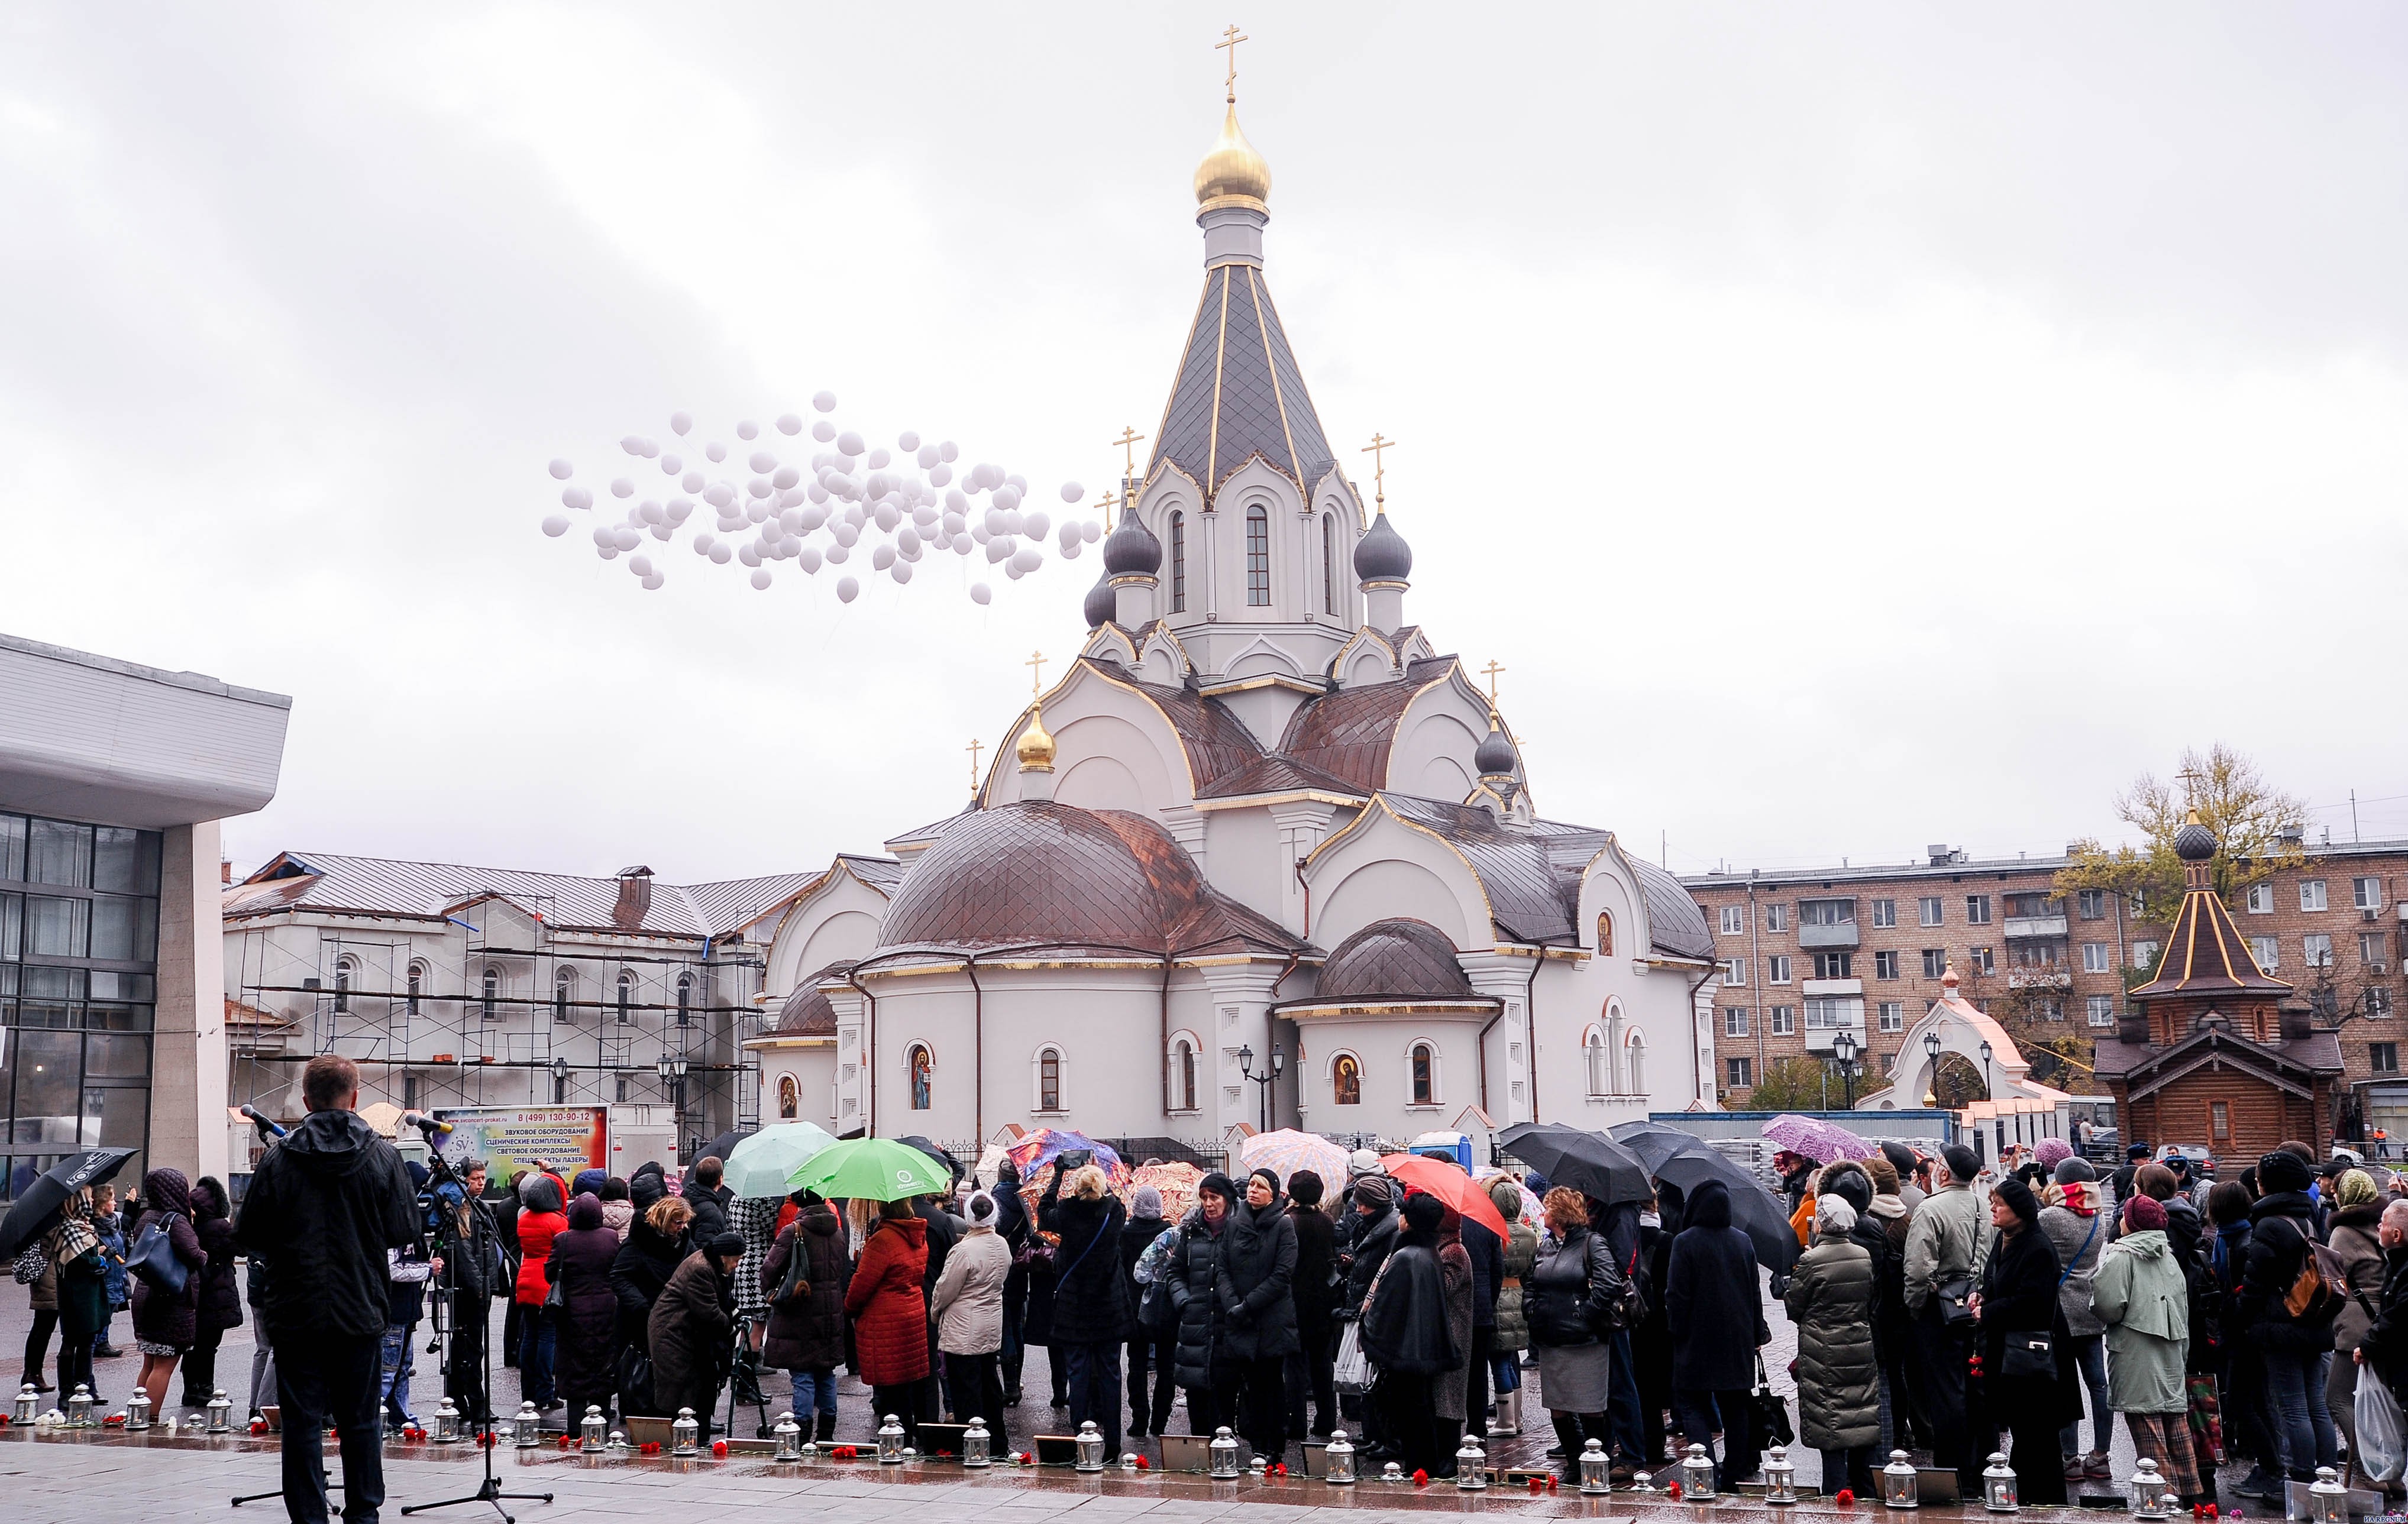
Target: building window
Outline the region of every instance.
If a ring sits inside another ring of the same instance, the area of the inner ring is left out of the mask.
[[[1919,924],[1926,927],[1935,927],[1943,924],[1943,899],[1938,896],[1919,897]]]
[[[552,1005],[552,1018],[556,1024],[566,1024],[571,1020],[572,1004],[577,976],[574,968],[563,967],[555,972]]]
[[[2327,967],[2332,964],[2331,937],[2325,933],[2311,933],[2303,936],[2303,962],[2310,967]]]
[[[2103,919],[2105,912],[2105,891],[2094,889],[2078,890],[2076,899],[2077,910],[2080,919],[2093,920]]]
[[[2037,918],[2062,914],[2062,903],[2046,892],[2021,892],[2006,895],[2008,916],[2012,919]]]
[[[1768,955],[1768,982],[1774,985],[1786,985],[1791,983],[1791,961],[1788,955]]]
[[[1336,524],[1334,515],[1325,513],[1322,517],[1322,537],[1324,585],[1324,612],[1329,615],[1336,615],[1336,589],[1338,585]]]
[[[912,1044],[908,1052],[907,1061],[910,1081],[910,1109],[924,1111],[931,1109],[933,1086],[933,1057],[925,1044]]]
[[[420,1014],[420,1004],[426,970],[424,963],[413,962],[408,965],[407,976],[405,1012],[408,1016],[414,1017]]]
[[[1727,1059],[1727,1083],[1730,1089],[1746,1089],[1752,1087],[1753,1079],[1752,1059],[1742,1056]]]
[[[1937,980],[1944,975],[1947,965],[1947,956],[1944,948],[1926,948],[1921,950],[1922,977]]]
[[[481,975],[480,1013],[483,1019],[491,1020],[498,1018],[497,999],[500,977],[498,970],[488,966]]]
[[[345,955],[337,960],[335,976],[334,1010],[338,1013],[347,1013],[350,1009],[350,997],[357,969],[356,960]]]
[[[2279,966],[2279,939],[2272,935],[2259,935],[2249,938],[2253,957],[2261,972],[2272,974]]]
[[[1354,1055],[1341,1053],[1335,1061],[1332,1071],[1333,1101],[1338,1105],[1355,1105],[1361,1103],[1361,1066]]]
[[[1768,932],[1782,933],[1789,931],[1789,916],[1788,907],[1785,904],[1769,903],[1765,905],[1765,928]]]
[[[1734,957],[1722,961],[1723,973],[1722,983],[1726,986],[1744,986],[1747,982],[1747,960],[1742,957]]]
[[[1893,899],[1877,899],[1872,902],[1872,925],[1877,928],[1891,928],[1897,926],[1897,902]]]
[[[1186,564],[1184,525],[1184,514],[1174,511],[1169,517],[1170,584],[1170,607],[1174,613],[1186,611]]]
[[[2387,933],[2383,932],[2359,933],[2358,945],[2360,961],[2370,973],[2382,973],[2387,968],[2388,961]]]
[[[2400,1072],[2398,1043],[2374,1043],[2369,1045],[2370,1070],[2374,1073],[2389,1074]]]
[[[1800,902],[1799,916],[1801,925],[1853,925],[1855,920],[1855,902],[1851,900],[1809,900]]]
[[[1436,1077],[1436,1059],[1433,1047],[1428,1043],[1415,1043],[1410,1052],[1412,1104],[1417,1105],[1437,1104]]]
[[[632,1095],[631,1077],[624,1074],[614,1076],[614,1099],[620,1103],[630,1102]]]
[[[2110,945],[2103,943],[2084,943],[2082,947],[2083,971],[2089,974],[2113,973]]]
[[[1806,1029],[1811,1032],[1861,1027],[1861,1000],[1851,997],[1815,997],[1806,1001]]]
[[[1257,506],[1248,508],[1246,523],[1247,548],[1246,555],[1247,600],[1249,606],[1270,606],[1270,586],[1268,514],[1263,507]]]
[[[2300,881],[2299,888],[2300,909],[2303,912],[2318,912],[2328,909],[2327,885],[2323,879],[2308,879]]]
[[[2157,961],[2161,945],[2152,940],[2139,940],[2132,944],[2132,967],[2145,971],[2153,969]]]
[[[2274,908],[2274,891],[2272,883],[2261,883],[2250,885],[2247,889],[2245,902],[2247,912],[2255,914],[2272,914]]]
[[[1882,980],[1895,980],[1900,977],[1899,952],[1894,949],[1875,951],[1875,978]]]
[[[1991,897],[1985,894],[1966,896],[1967,924],[1976,925],[1988,924],[1991,920]]]
[[[616,978],[616,1017],[618,1024],[624,1025],[631,1023],[632,998],[635,977],[631,970],[622,970]]]
[[[1796,1007],[1784,1004],[1775,1004],[1769,1008],[1770,1034],[1775,1036],[1794,1036],[1796,1030]]]
[[[1174,1042],[1171,1056],[1172,1109],[1176,1111],[1192,1111],[1197,1108],[1197,1076],[1196,1046],[1184,1036]]]
[[[793,1075],[781,1075],[778,1087],[778,1113],[781,1120],[792,1120],[797,1118],[799,1102],[798,1084]]]
[[[1995,973],[1994,952],[1990,947],[1984,946],[1968,948],[1969,963],[1973,973],[1979,976],[1987,976]]]
[[[1903,1003],[1895,1001],[1881,1002],[1878,1006],[1878,1030],[1885,1033],[1894,1033],[1903,1031]]]
[[[2392,992],[2388,988],[2381,986],[2368,986],[2364,990],[2367,1016],[2371,1018],[2386,1018],[2392,1014],[2394,1008]]]
[[[2114,997],[2107,995],[2092,995],[2086,999],[2087,1024],[2095,1028],[2112,1027],[2116,1023]]]
[[[1042,1112],[1058,1112],[1062,1109],[1061,1056],[1058,1049],[1049,1047],[1040,1050],[1038,1066],[1038,1109]]]
[[[1628,1094],[1643,1096],[1647,1094],[1645,1073],[1645,1044],[1643,1033],[1634,1028],[1629,1033],[1626,1041],[1627,1067]]]
[[[1845,979],[1853,977],[1853,954],[1845,951],[1816,952],[1813,956],[1813,977],[1817,979]]]
[[[681,972],[677,981],[677,1024],[681,1027],[689,1025],[691,1020],[691,1003],[694,985],[694,977],[691,972]]]
[[[1603,1032],[1592,1026],[1584,1037],[1584,1055],[1586,1074],[1587,1094],[1593,1097],[1603,1096],[1612,1093],[1609,1048]]]
[[[1598,918],[1597,933],[1597,951],[1599,956],[1611,957],[1613,953],[1613,921],[1610,912],[1600,912]]]
[[[2229,1123],[2229,1104],[2220,1100],[2209,1104],[2209,1128],[2211,1144],[2229,1143],[2231,1135]]]
[[[2353,879],[2353,903],[2355,907],[2361,910],[2381,909],[2383,903],[2380,877],[2360,876]]]
[[[1731,1038],[1746,1038],[1749,1034],[1749,1009],[1742,1006],[1725,1007],[1725,1036]]]
[[[2063,1000],[2054,997],[2042,997],[2038,1001],[2035,1015],[2037,1019],[2047,1021],[2062,1021],[2065,1018]]]
[[[1734,904],[1721,907],[1720,921],[1722,935],[1743,935],[1746,930],[1744,905]]]

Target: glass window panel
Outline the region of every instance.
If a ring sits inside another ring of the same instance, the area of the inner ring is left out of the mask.
[[[148,1003],[155,1000],[155,976],[148,974],[93,971],[90,976],[92,999]]]
[[[0,961],[13,962],[22,956],[22,895],[8,893],[0,895]]]
[[[20,1028],[11,1034],[16,1048],[13,1141],[18,1144],[41,1143],[74,1147],[79,1135],[79,1038],[76,1033]]]
[[[99,895],[93,902],[91,933],[92,958],[146,962],[155,961],[156,900],[116,895]]]
[[[25,896],[26,944],[32,955],[81,958],[89,956],[89,902],[39,895]]]
[[[83,970],[48,967],[28,967],[22,973],[23,992],[27,997],[60,1000],[81,1000],[86,994],[86,975]]]
[[[62,822],[36,819],[31,822],[26,881],[79,888],[90,888],[92,873],[92,828]]]
[[[103,1079],[147,1080],[150,1039],[142,1034],[95,1033],[85,1037],[85,1084],[89,1087]]]
[[[23,878],[28,823],[25,818],[0,814],[0,880],[19,881]]]
[[[135,1032],[149,1032],[153,1025],[153,1007],[147,1004],[95,1004],[85,1007],[86,1016],[84,1025],[91,1030]]]
[[[140,833],[128,828],[95,827],[92,888],[121,893],[136,892],[137,857]]]
[[[147,1087],[92,1089],[86,1091],[87,1147],[124,1147],[140,1148],[145,1140],[149,1097]]]

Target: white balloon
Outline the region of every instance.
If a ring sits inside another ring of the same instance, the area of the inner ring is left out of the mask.
[[[889,569],[889,574],[893,580],[898,584],[908,584],[913,575],[911,566],[907,561],[894,565]]]
[[[849,548],[857,542],[860,532],[857,526],[849,522],[839,522],[832,532],[832,536],[838,545]]]
[[[948,463],[953,463],[958,457],[958,448],[953,441],[944,441],[939,446],[941,461]]]
[[[714,545],[710,553],[710,559],[714,564],[724,565],[734,559],[734,552],[731,547],[723,542]]]
[[[1024,575],[1033,572],[1042,565],[1044,558],[1042,552],[1032,547],[1024,547],[1011,557],[1010,564],[1015,574]]]
[[[1083,542],[1074,540],[1063,544],[1059,549],[1059,554],[1066,560],[1077,560],[1083,548]]]
[[[1025,530],[1025,517],[1016,509],[1006,509],[1003,516],[1005,532],[1013,534],[1019,534]]]
[[[1018,509],[1024,495],[1017,490],[1007,485],[991,491],[991,498],[996,506],[1008,511]]]
[[[828,501],[830,494],[826,487],[822,483],[815,480],[805,487],[805,494],[810,501],[815,504],[824,504]]]
[[[849,575],[839,578],[836,586],[836,592],[840,602],[850,604],[858,594],[860,588],[858,579]]]
[[[613,495],[623,499],[632,496],[635,487],[629,478],[621,477],[613,480],[610,485],[610,490]]]
[[[751,585],[756,590],[766,590],[771,586],[773,579],[771,572],[764,566],[753,571],[750,577]]]
[[[747,567],[757,567],[763,559],[756,544],[752,542],[747,542],[738,548],[737,556]]]
[[[972,583],[969,591],[969,596],[974,603],[982,605],[989,605],[992,595],[989,586],[983,582]]]
[[[1059,492],[1062,501],[1068,504],[1076,504],[1082,500],[1083,489],[1080,483],[1073,481],[1062,483]]]
[[[875,570],[883,571],[894,564],[896,558],[896,551],[892,545],[881,544],[872,551],[871,563]]]
[[[694,504],[688,499],[681,497],[671,500],[666,508],[668,521],[674,524],[681,524],[693,513]]]
[[[899,511],[890,504],[882,504],[875,513],[875,522],[882,533],[893,533],[901,519]]]
[[[769,496],[773,490],[768,480],[765,477],[755,477],[747,483],[747,493],[754,499],[764,499]]]
[[[612,530],[614,547],[621,551],[633,551],[640,544],[641,533],[629,525],[619,525]]]
[[[615,526],[598,525],[592,532],[593,542],[597,548],[608,547],[615,548]]]
[[[769,515],[769,508],[767,501],[755,500],[746,504],[744,510],[747,521],[757,524],[765,520]]]
[[[591,491],[580,486],[572,486],[564,490],[561,498],[563,505],[570,508],[580,510],[590,509],[593,501]]]
[[[674,526],[665,522],[649,526],[649,532],[655,539],[666,542],[671,539],[675,532]]]
[[[991,564],[1004,563],[1012,553],[1012,547],[1009,536],[997,536],[989,540],[986,546],[986,558]]]
[[[1009,578],[1015,581],[1019,579],[1025,575],[1020,566],[1015,563],[1007,563],[1004,566],[1005,573]]]
[[[566,458],[555,458],[550,463],[549,469],[551,475],[556,479],[566,480],[573,475],[573,464]]]
[[[957,556],[968,557],[975,548],[975,543],[968,534],[961,534],[953,537],[951,543],[951,548]]]
[[[645,458],[654,458],[660,453],[660,447],[656,441],[648,437],[643,440],[643,447],[642,453]]]
[[[656,572],[644,578],[640,584],[645,591],[657,591],[665,584],[665,574]]]
[[[727,447],[717,442],[708,444],[705,450],[706,457],[714,463],[724,462],[727,454]]]
[[[755,476],[766,476],[777,468],[778,461],[774,455],[767,451],[756,451],[750,458],[748,463],[751,470]]]
[[[1057,540],[1060,552],[1066,556],[1074,555],[1077,548],[1084,543],[1076,524],[1067,522],[1060,526]]]
[[[1003,477],[1003,482],[1011,488],[1017,496],[1025,497],[1028,490],[1027,483],[1025,477],[1016,473]]]
[[[828,515],[826,508],[817,505],[806,506],[799,510],[801,515],[797,533],[806,534],[814,532],[826,521]]]
[[[987,535],[994,536],[1007,533],[1007,516],[1000,508],[990,506],[985,510],[981,521]]]
[[[630,558],[629,568],[632,573],[640,577],[647,577],[652,575],[653,564],[649,555],[639,554]]]
[[[838,436],[837,447],[839,452],[848,457],[859,457],[865,453],[865,444],[860,434],[853,431],[845,431]]]
[[[840,543],[829,546],[824,553],[824,560],[831,564],[841,564],[849,560],[851,551],[848,546]]]
[[[939,516],[936,508],[924,503],[914,508],[911,515],[912,520],[917,527],[925,530],[937,523]]]
[[[615,560],[620,553],[614,545],[598,548],[597,554],[601,560],[608,561]]]
[[[547,517],[542,522],[542,530],[547,536],[556,538],[564,535],[571,525],[571,520],[565,515],[556,514]]]
[[[782,491],[794,489],[801,479],[800,472],[791,465],[778,467],[772,477],[772,485]]]
[[[727,481],[712,482],[702,493],[704,500],[718,508],[724,510],[736,501],[735,490]]]
[[[892,457],[889,451],[882,447],[871,450],[867,458],[867,464],[874,470],[882,470],[891,463]]]
[[[699,493],[703,489],[706,479],[701,472],[689,470],[681,477],[680,485],[682,490],[690,493]]]
[[[946,487],[953,478],[953,468],[949,465],[939,464],[930,470],[928,478],[932,486],[939,488]]]
[[[895,543],[899,550],[908,557],[916,554],[921,543],[920,536],[914,527],[907,525],[897,531]],[[565,528],[566,522],[565,519],[561,520]]]
[[[645,442],[641,436],[631,434],[623,437],[620,442],[623,449],[629,456],[643,457]]]
[[[833,424],[824,419],[813,422],[811,433],[814,439],[822,443],[826,443],[835,439],[837,432]]]
[[[832,411],[838,404],[836,394],[828,391],[822,391],[814,395],[811,401],[814,408],[818,411],[824,413]]]
[[[921,447],[921,439],[916,430],[905,430],[897,437],[897,448],[907,453],[917,451]]]
[[[796,507],[788,507],[780,512],[777,521],[781,530],[787,534],[798,535],[803,533],[802,522],[802,509]]]
[[[1087,543],[1096,543],[1102,536],[1102,526],[1098,521],[1091,520],[1082,521],[1080,526],[1082,538]]]
[[[681,457],[670,454],[662,456],[660,463],[664,475],[676,476],[683,469],[683,463]]]
[[[969,505],[966,494],[957,489],[946,491],[943,501],[949,514],[954,516],[962,516],[967,514]]]
[[[1023,516],[1023,531],[1029,538],[1041,540],[1046,536],[1052,525],[1051,516],[1041,510],[1025,512]]]
[[[736,431],[739,438],[749,441],[756,437],[760,432],[757,422],[750,420],[739,421]]]
[[[695,553],[708,558],[717,542],[714,535],[707,532],[696,534],[691,543]]]
[[[778,417],[776,426],[780,433],[792,436],[800,434],[804,422],[797,414],[790,412]]]
[[[823,563],[822,555],[817,548],[806,546],[797,552],[797,563],[807,575],[815,575]]]
[[[656,500],[645,499],[638,506],[633,516],[646,524],[657,524],[666,521],[666,508]]]
[[[668,421],[673,433],[681,437],[690,432],[693,420],[690,414],[681,410],[671,413]]]

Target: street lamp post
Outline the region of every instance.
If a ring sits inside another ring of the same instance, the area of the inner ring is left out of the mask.
[[[656,1073],[664,1085],[671,1089],[675,1131],[682,1132],[685,1084],[688,1072],[688,1061],[682,1054],[673,1056],[665,1053],[656,1064]]]
[[[1942,1041],[1938,1030],[1935,1028],[1926,1033],[1923,1043],[1929,1064],[1929,1075],[1927,1089],[1926,1104],[1937,1104],[1937,1063],[1942,1048]]]
[[[1994,1089],[1991,1068],[1993,1054],[1993,1046],[1985,1039],[1981,1045],[1979,1049],[1983,1062],[1983,1071],[1985,1092]]]
[[[1242,1077],[1260,1085],[1260,1124],[1263,1131],[1268,1132],[1269,1120],[1268,1100],[1268,1089],[1283,1071],[1284,1054],[1282,1046],[1275,1043],[1271,1050],[1269,1069],[1260,1075],[1252,1072],[1251,1065],[1254,1055],[1250,1044],[1241,1046],[1238,1055]]]
[[[1857,1068],[1857,1044],[1852,1033],[1842,1029],[1834,1037],[1833,1051],[1843,1078],[1846,1109],[1854,1109],[1854,1082]]]
[[[551,1069],[554,1091],[553,1103],[556,1106],[565,1103],[566,1085],[570,1071],[570,1066],[566,1057],[555,1057],[552,1062]]]

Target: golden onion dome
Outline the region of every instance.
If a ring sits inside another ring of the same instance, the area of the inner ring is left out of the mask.
[[[1225,198],[1236,198],[1261,207],[1267,202],[1272,181],[1268,164],[1245,138],[1231,104],[1227,108],[1220,135],[1195,173],[1194,187],[1198,204],[1208,206]]]
[[[1054,765],[1056,750],[1054,740],[1042,725],[1041,705],[1033,709],[1030,722],[1016,743],[1015,755],[1022,770],[1050,771]]]

